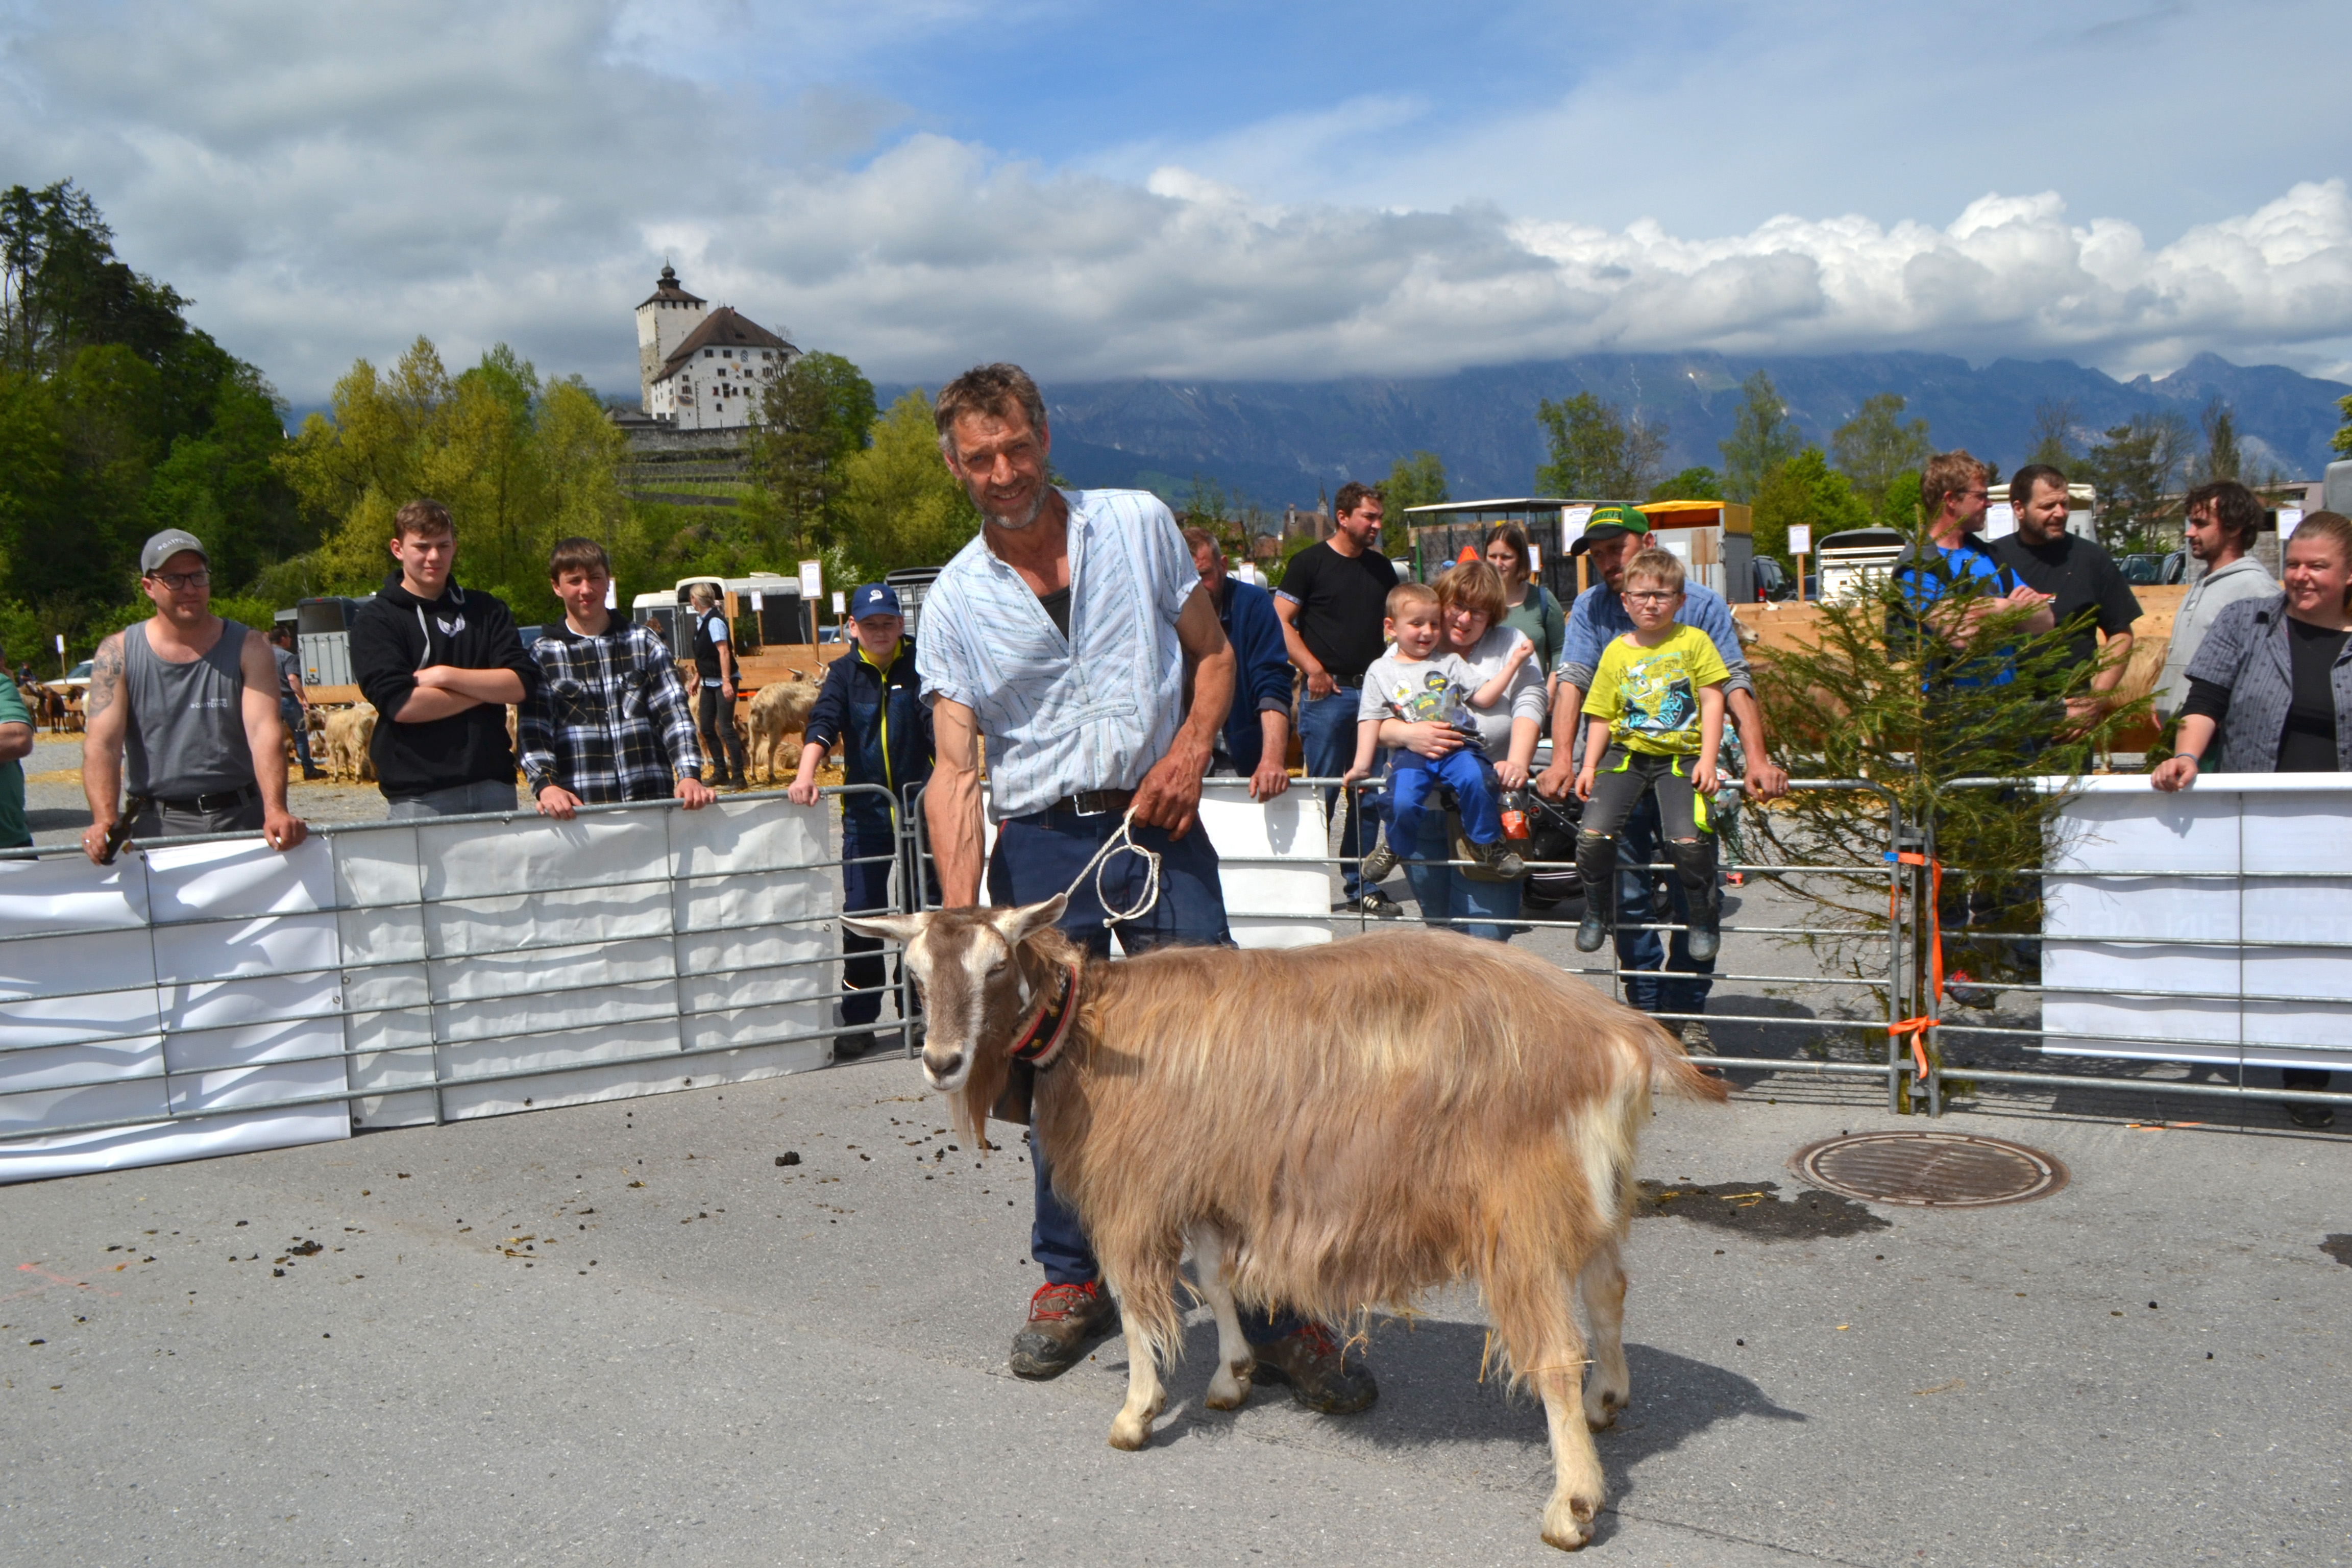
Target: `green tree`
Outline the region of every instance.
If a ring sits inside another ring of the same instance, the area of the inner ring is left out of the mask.
[[[1645,500],[1651,501],[1677,500],[1721,500],[1725,499],[1721,480],[1715,469],[1701,466],[1687,468],[1653,486]]]
[[[1537,415],[1550,455],[1534,476],[1538,493],[1579,500],[1627,500],[1646,493],[1659,476],[1667,432],[1664,423],[1645,421],[1637,412],[1629,415],[1588,390],[1558,403],[1541,399]]]
[[[391,569],[386,545],[398,507],[426,495],[448,506],[461,542],[457,580],[496,593],[527,623],[561,614],[545,578],[546,558],[557,539],[576,534],[604,543],[622,584],[658,583],[659,542],[642,513],[623,499],[617,477],[627,446],[592,391],[577,378],[550,384],[503,343],[491,348],[479,363],[451,378],[430,341],[419,337],[388,374],[362,360],[335,384],[331,414],[310,416],[278,467],[305,505],[334,521],[334,531],[315,554],[298,562],[307,584],[319,591],[366,592]]]
[[[1832,532],[1870,525],[1873,514],[1854,490],[1846,474],[1832,469],[1819,447],[1807,447],[1770,470],[1751,504],[1752,545],[1755,552],[1793,563],[1787,545],[1791,525],[1810,525],[1815,543]]]
[[[1914,531],[1920,526],[1919,510],[1922,489],[1922,476],[1917,470],[1908,470],[1896,476],[1890,484],[1883,503],[1880,519],[1885,525],[1906,531]]]
[[[1412,523],[1405,514],[1412,508],[1443,503],[1450,499],[1444,466],[1436,453],[1418,449],[1409,457],[1397,458],[1385,480],[1378,487],[1382,496],[1384,521],[1381,542],[1383,552],[1393,556],[1409,552]]]
[[[982,521],[962,485],[950,473],[940,457],[929,398],[919,386],[902,396],[873,423],[871,444],[850,455],[843,466],[842,543],[859,565],[865,581],[898,569],[943,564],[978,531]]]
[[[1873,515],[1885,517],[1886,494],[1897,474],[1920,468],[1934,452],[1926,419],[1901,420],[1906,401],[1899,395],[1883,392],[1864,398],[1853,417],[1832,432],[1830,446],[1836,468],[1852,481],[1854,490]]]
[[[2340,457],[2352,458],[2352,395],[2338,401],[2340,426],[2331,438],[2331,449]]]
[[[1774,742],[1797,776],[1873,780],[1899,804],[1902,824],[1915,830],[1931,819],[1945,900],[1971,900],[1993,930],[2037,930],[2039,882],[1984,869],[2039,865],[2049,825],[2068,798],[2065,791],[1960,786],[1959,780],[2045,775],[2075,778],[2147,712],[2147,699],[2122,704],[2070,731],[2056,731],[2052,717],[2087,689],[2097,666],[2074,664],[2066,629],[2026,634],[2023,611],[1987,614],[1958,646],[1919,636],[1903,586],[1879,576],[1822,607],[1811,640],[1776,645],[1750,666]],[[1786,890],[1812,907],[1801,917],[1806,944],[1829,950],[1851,973],[1885,975],[1888,889],[1885,875],[1792,880]],[[1885,845],[1890,827],[1884,796],[1869,790],[1796,791],[1771,812],[1757,814],[1758,856],[1792,861],[1826,845]],[[2008,944],[1947,935],[1946,962],[1981,979],[2013,975]],[[1911,944],[1902,1017],[1926,1012],[1927,942]],[[1999,589],[1979,579],[1957,582],[1937,603],[1943,614],[1965,616]],[[1932,900],[1924,867],[1905,876],[1908,917],[1924,927]],[[1961,672],[1999,663],[2011,672],[2004,684],[1963,679]],[[1923,1046],[1933,1059],[1938,1047],[1932,1033]],[[1865,1050],[1885,1051],[1884,1035]]]
[[[2128,423],[2109,428],[2087,454],[2080,468],[2098,490],[2095,522],[2101,543],[2119,554],[2143,542],[2138,538],[2141,522],[2156,511],[2189,455],[2191,439],[2187,421],[2178,413],[2136,415]]]
[[[839,522],[836,513],[846,458],[863,448],[877,415],[873,388],[856,364],[836,354],[812,352],[793,362],[761,394],[759,422],[746,438],[752,486],[743,510],[761,548],[779,562],[797,561],[832,541]]]
[[[2210,401],[2200,416],[2205,448],[2190,463],[2188,479],[2192,485],[2241,479],[2243,464],[2232,409],[2218,396]]]
[[[2045,398],[2036,401],[2029,432],[2029,450],[2025,460],[2026,464],[2042,464],[2065,469],[2078,459],[2074,435],[2079,424],[2079,409],[2074,400]]]
[[[1718,444],[1724,462],[1723,487],[1726,500],[1751,503],[1770,470],[1795,455],[1801,447],[1799,433],[1768,373],[1759,368],[1742,383],[1743,402],[1735,416],[1732,436]]]

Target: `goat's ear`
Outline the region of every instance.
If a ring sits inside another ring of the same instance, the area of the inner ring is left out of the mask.
[[[852,918],[847,916],[840,917],[845,929],[864,936],[898,942],[903,945],[909,944],[925,928],[930,917],[927,914],[909,915],[880,915]]]
[[[1034,933],[1056,922],[1066,909],[1067,894],[1060,894],[1041,903],[1012,908],[992,915],[992,922],[1001,936],[1011,945],[1017,945]]]

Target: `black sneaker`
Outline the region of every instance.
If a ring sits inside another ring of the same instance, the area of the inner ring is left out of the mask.
[[[1028,1321],[1013,1342],[1009,1364],[1015,1376],[1041,1381],[1056,1377],[1079,1362],[1088,1345],[1110,1331],[1118,1322],[1118,1310],[1111,1294],[1097,1280],[1080,1284],[1045,1285],[1034,1291]]]
[[[1359,899],[1349,901],[1348,909],[1381,919],[1395,919],[1402,913],[1402,905],[1376,888],[1366,888]]]
[[[2313,1130],[2326,1129],[2333,1126],[2335,1120],[2334,1107],[2324,1104],[2305,1102],[2289,1102],[2284,1106],[2292,1123],[2299,1128]]]
[[[836,1035],[832,1044],[835,1060],[857,1058],[875,1047],[877,1041],[876,1033],[869,1029]]]
[[[1346,1368],[1343,1347],[1322,1324],[1309,1323],[1273,1344],[1254,1345],[1255,1381],[1290,1386],[1295,1400],[1302,1406],[1325,1414],[1354,1414],[1370,1406],[1378,1397],[1377,1384],[1368,1367]]]

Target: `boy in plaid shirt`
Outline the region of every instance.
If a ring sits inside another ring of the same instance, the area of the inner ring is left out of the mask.
[[[542,815],[568,820],[582,805],[652,800],[673,795],[688,809],[698,809],[716,797],[699,780],[701,762],[693,714],[670,651],[655,630],[617,620],[606,605],[612,574],[605,550],[589,539],[570,538],[555,546],[549,574],[566,617],[530,648],[543,678],[520,711],[520,765]]]

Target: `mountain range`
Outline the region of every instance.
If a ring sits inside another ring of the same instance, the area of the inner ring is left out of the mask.
[[[1765,369],[1805,440],[1822,446],[1869,395],[1892,391],[1906,399],[1906,419],[1924,417],[1937,447],[1961,447],[2008,469],[2023,460],[2037,404],[2066,400],[2075,406],[2077,447],[2140,413],[2177,412],[2192,422],[2213,397],[2231,406],[2250,469],[2275,467],[2289,478],[2318,478],[2351,386],[2272,365],[2242,366],[2203,353],[2168,376],[2124,381],[2068,362],[2001,359],[1978,368],[1957,357],[1911,352],[1758,358],[1698,353],[1590,355],[1414,378],[1365,377],[1318,382],[1201,382],[1145,379],[1047,385],[1055,465],[1074,485],[1144,488],[1181,500],[1197,476],[1267,508],[1308,503],[1349,479],[1381,479],[1396,458],[1426,448],[1443,458],[1454,499],[1527,495],[1546,452],[1535,416],[1538,401],[1589,391],[1666,426],[1667,470],[1722,464],[1717,444],[1730,434],[1744,377]],[[905,387],[877,387],[885,405]]]

